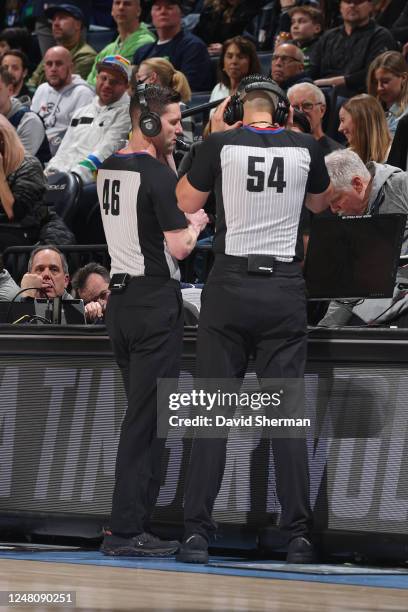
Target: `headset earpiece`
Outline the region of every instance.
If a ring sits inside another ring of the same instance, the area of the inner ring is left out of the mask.
[[[225,123],[229,125],[233,125],[238,121],[242,121],[244,112],[242,100],[238,94],[234,94],[231,98],[229,102],[224,111],[223,119]]]
[[[142,134],[149,138],[157,136],[161,131],[162,128],[160,116],[156,113],[150,110],[147,102],[145,97],[145,93],[147,86],[146,84],[142,84],[137,86],[137,91],[139,98],[141,110],[141,113],[139,121],[139,126]]]

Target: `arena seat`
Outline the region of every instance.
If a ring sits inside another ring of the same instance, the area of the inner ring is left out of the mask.
[[[91,26],[87,33],[86,39],[88,44],[95,49],[98,53],[116,38],[118,33],[117,33],[116,29],[110,29],[93,26]]]
[[[68,172],[57,172],[48,176],[44,201],[47,206],[55,211],[64,221],[68,227],[72,228],[72,224],[77,208],[81,190],[81,185],[79,177],[72,173]]]

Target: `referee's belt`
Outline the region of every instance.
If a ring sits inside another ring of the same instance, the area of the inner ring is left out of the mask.
[[[278,270],[284,270],[295,265],[296,269],[299,267],[299,263],[289,258],[285,261],[280,258],[276,258],[270,255],[256,254],[251,254],[247,256],[237,256],[221,254],[217,253],[215,259],[215,265],[228,266],[236,270],[250,274],[257,274],[267,276],[273,275]]]

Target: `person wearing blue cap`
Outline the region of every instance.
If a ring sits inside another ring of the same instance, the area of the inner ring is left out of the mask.
[[[47,18],[51,20],[52,26],[52,34],[57,44],[63,46],[68,49],[71,55],[73,64],[73,72],[80,75],[84,79],[86,79],[93,65],[96,55],[96,51],[89,45],[84,40],[83,32],[86,26],[86,18],[81,8],[75,4],[61,3],[59,4],[52,4],[48,6],[44,13]],[[34,72],[28,83],[29,87],[36,88],[46,80],[43,59]]]

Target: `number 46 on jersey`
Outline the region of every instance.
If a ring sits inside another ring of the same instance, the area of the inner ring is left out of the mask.
[[[115,180],[105,179],[103,186],[103,207],[106,216],[110,213],[115,216],[120,215],[120,202],[119,198],[120,184],[120,180]]]

